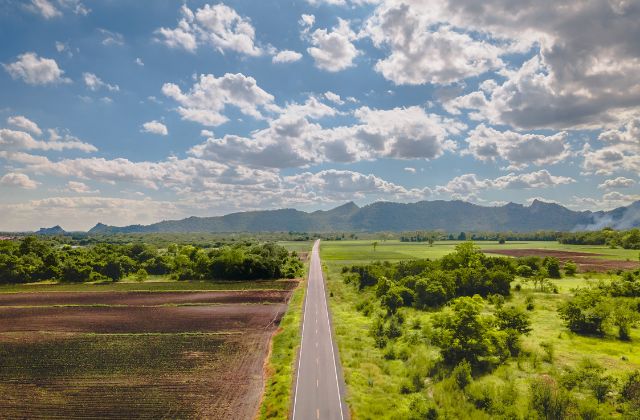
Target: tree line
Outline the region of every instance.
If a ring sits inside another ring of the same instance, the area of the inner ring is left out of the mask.
[[[263,279],[294,278],[302,275],[303,266],[295,253],[290,253],[283,247],[273,243],[224,245],[213,248],[204,248],[192,245],[170,245],[166,248],[161,248],[145,243],[123,244],[100,243],[89,246],[72,246],[53,239],[46,239],[30,236],[18,241],[0,241],[0,283],[23,283],[47,280],[74,282],[103,281],[117,281],[133,274],[142,280],[148,275],[168,275],[177,280],[197,279],[248,280]]]

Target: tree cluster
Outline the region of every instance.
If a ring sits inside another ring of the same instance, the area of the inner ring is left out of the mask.
[[[610,228],[606,228],[598,231],[579,232],[563,233],[557,240],[563,244],[588,245],[607,245],[613,247],[620,247],[626,249],[636,249],[640,250],[640,229],[636,228],[626,231],[617,231]]]
[[[101,243],[86,247],[63,244],[53,239],[40,239],[36,237],[26,237],[20,241],[0,241],[0,283],[22,283],[52,280],[74,282],[99,281],[116,281],[133,274],[142,279],[148,274],[157,275],[170,275],[178,279],[214,279],[237,280],[292,278],[301,274],[302,264],[295,254],[291,254],[284,248],[273,243],[224,245],[216,248],[203,248],[191,245],[171,245],[164,249],[142,243],[122,245]]]

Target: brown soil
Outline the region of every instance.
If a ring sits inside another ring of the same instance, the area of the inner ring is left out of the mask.
[[[11,351],[12,358],[0,361],[0,413],[3,418],[226,418],[251,419],[256,415],[263,387],[263,366],[271,338],[286,308],[291,291],[249,291],[185,292],[53,292],[0,294],[0,351]],[[122,369],[111,347],[130,335],[100,335],[104,333],[163,333],[159,335],[133,335],[144,344],[139,357],[134,357],[129,369]],[[163,365],[156,361],[156,352],[169,347],[152,343],[170,337],[185,348]],[[116,361],[87,355],[86,350],[96,346]],[[172,333],[205,333],[205,335],[176,335]],[[14,366],[2,365],[14,359]],[[48,306],[44,305],[82,305],[78,306]],[[206,346],[200,340],[209,340]],[[230,333],[212,335],[206,333]]]
[[[292,292],[285,290],[247,290],[245,291],[181,292],[95,292],[91,293],[85,292],[41,292],[19,293],[0,293],[0,306],[83,305],[117,305],[140,306],[152,306],[172,304],[219,304],[242,303],[286,303]]]
[[[541,257],[557,257],[563,264],[568,261],[572,261],[576,263],[580,272],[605,272],[614,270],[628,270],[640,267],[640,263],[630,261],[614,260],[595,258],[604,254],[554,250],[536,249],[508,249],[504,250],[484,250],[485,253],[497,254],[514,257],[534,256]]]

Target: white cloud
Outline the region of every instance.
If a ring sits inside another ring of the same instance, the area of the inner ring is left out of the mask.
[[[156,120],[155,120],[144,123],[142,126],[142,131],[145,132],[164,136],[168,136],[168,130],[166,126],[162,123]]]
[[[102,28],[97,28],[103,38],[101,43],[106,46],[121,46],[125,44],[124,36],[120,33],[112,31]]]
[[[461,153],[473,155],[478,160],[492,162],[501,159],[507,161],[511,169],[521,169],[531,165],[541,166],[558,163],[570,156],[570,150],[567,140],[568,133],[562,132],[548,136],[533,134],[522,134],[511,131],[498,131],[481,123],[469,133],[466,139],[469,147]]]
[[[277,54],[273,56],[272,61],[274,63],[285,63],[296,62],[302,58],[302,54],[294,51],[288,50],[281,50]]]
[[[54,151],[71,150],[78,150],[84,152],[91,152],[98,151],[96,147],[90,144],[81,141],[71,136],[66,136],[65,139],[45,141],[36,140],[27,132],[4,129],[0,129],[0,145],[2,149],[6,151],[25,150],[50,150]]]
[[[143,67],[144,65],[144,64],[143,60],[139,57],[137,57],[135,61],[135,63],[139,66]]]
[[[200,135],[202,137],[213,137],[214,135],[213,131],[209,130],[203,130],[205,129],[201,130]]]
[[[86,86],[92,91],[96,91],[102,88],[106,88],[110,91],[119,91],[119,85],[113,85],[103,82],[99,77],[92,73],[85,72],[83,75],[83,80]]]
[[[62,12],[55,7],[49,0],[31,0],[31,4],[28,6],[28,9],[35,13],[39,14],[46,19],[49,19],[62,16]]]
[[[255,43],[255,31],[249,19],[241,16],[232,8],[221,3],[214,5],[206,4],[194,12],[184,4],[181,9],[181,18],[176,28],[159,28],[156,32],[159,36],[161,41],[171,48],[182,48],[193,53],[201,45],[208,44],[222,52],[229,50],[252,56],[262,55],[262,50]]]
[[[15,127],[23,129],[29,132],[38,136],[42,136],[42,131],[36,123],[23,116],[12,116],[7,119],[7,123]]]
[[[16,187],[26,189],[35,189],[40,184],[33,180],[26,175],[21,173],[9,172],[0,178],[0,185],[11,187]]]
[[[299,25],[303,27],[303,33],[307,33],[310,28],[315,24],[315,16],[311,14],[302,14],[300,19],[299,21]]]
[[[88,194],[97,193],[100,191],[98,190],[91,190],[91,188],[86,184],[82,182],[73,181],[69,181],[67,184],[67,189],[72,192],[74,192],[80,194]]]
[[[581,211],[588,210],[600,211],[598,210],[611,209],[628,205],[636,201],[640,200],[640,195],[624,194],[617,192],[604,193],[601,198],[578,196],[573,196],[571,202],[567,206]],[[601,228],[614,224],[612,220],[608,219],[605,219],[600,221],[596,227]],[[627,229],[633,227],[630,223],[628,226],[622,226],[616,227],[622,229]],[[634,223],[636,220],[632,220]]]
[[[637,183],[633,179],[622,177],[616,177],[618,178],[604,180],[604,182],[598,185],[598,189],[609,189],[626,188],[630,188]]]
[[[405,171],[409,173],[414,174],[416,173],[416,168],[412,167],[405,167],[404,170]]]
[[[607,175],[621,171],[628,171],[635,174],[640,173],[640,117],[631,119],[620,128],[604,131],[598,137],[600,149],[596,149],[589,144],[585,144],[581,154],[584,160],[582,166],[585,173],[594,173],[602,175]]]
[[[327,107],[317,107],[318,101],[312,98],[304,105],[290,104],[280,117],[270,122],[269,127],[252,133],[251,138],[227,135],[222,138],[210,138],[205,142],[192,148],[189,153],[197,157],[258,167],[282,168],[301,167],[324,162],[351,162],[385,157],[405,159],[436,159],[446,152],[455,150],[457,144],[448,138],[452,134],[458,134],[466,127],[461,123],[424,112],[422,108],[416,107],[379,110],[362,107],[353,112],[358,121],[355,125],[324,128],[308,119],[314,117],[319,118],[335,111]]]
[[[244,114],[259,119],[263,118],[261,110],[274,110],[273,101],[274,97],[259,87],[254,78],[245,76],[241,73],[235,74],[228,73],[218,78],[210,74],[200,76],[189,92],[183,93],[178,85],[170,83],[163,84],[162,91],[167,97],[172,98],[181,105],[177,110],[183,119],[192,121],[209,126],[219,126],[229,119],[222,113],[227,105],[235,106]]]
[[[396,84],[409,84],[414,85],[430,83],[437,84],[450,84],[471,77],[480,75],[490,70],[500,68],[504,65],[500,57],[504,50],[484,40],[478,40],[465,33],[454,30],[451,26],[443,25],[434,28],[427,15],[405,4],[397,6],[380,7],[367,22],[363,32],[371,38],[377,48],[387,47],[391,50],[389,56],[376,62],[375,69]]]
[[[578,2],[547,0],[532,2],[510,2],[503,0],[485,0],[481,5],[460,0],[423,0],[410,3],[412,8],[432,25],[446,24],[472,34],[477,33],[512,52],[536,54],[516,69],[501,69],[500,82],[482,94],[482,104],[468,108],[476,111],[475,116],[486,119],[493,124],[504,124],[523,129],[541,129],[598,128],[614,124],[640,109],[640,63],[638,49],[640,9],[631,1],[592,1]],[[386,4],[399,4],[403,1],[387,0]]]
[[[330,91],[328,91],[324,93],[324,97],[330,101],[338,105],[343,105],[345,102],[341,99],[340,95]]]
[[[29,52],[19,55],[17,61],[9,64],[3,64],[3,66],[13,79],[21,79],[26,83],[32,85],[40,85],[64,83],[70,83],[69,79],[63,77],[64,71],[60,69],[54,59],[41,58],[36,54],[32,52]]]
[[[408,200],[423,199],[431,195],[431,190],[427,188],[419,189],[409,189],[382,179],[372,174],[365,175],[357,171],[333,170],[325,170],[315,173],[306,172],[284,178],[285,182],[304,194],[308,193],[312,196],[321,197],[326,201],[340,201],[366,198],[371,199],[381,199]]]
[[[339,19],[339,24],[329,32],[327,29],[316,29],[310,36],[310,43],[314,46],[307,49],[308,53],[314,58],[316,66],[321,69],[331,72],[337,72],[348,68],[354,65],[353,61],[361,52],[353,45],[352,41],[356,39],[356,34],[350,29],[348,20]]]
[[[540,170],[535,172],[520,174],[513,173],[493,179],[479,179],[477,175],[472,173],[463,175],[456,177],[443,186],[439,186],[435,189],[439,193],[451,194],[452,197],[458,199],[465,199],[476,196],[480,190],[495,189],[501,190],[506,189],[536,189],[553,187],[576,182],[575,179],[568,177],[551,175],[547,170]]]

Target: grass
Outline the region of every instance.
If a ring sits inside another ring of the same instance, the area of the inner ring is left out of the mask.
[[[303,280],[293,293],[289,303],[289,307],[282,319],[278,330],[272,340],[271,351],[266,368],[266,383],[261,406],[259,412],[259,419],[279,418],[288,418],[291,405],[296,360],[301,339],[301,324],[304,299],[307,280]],[[286,245],[288,249],[306,252],[311,248],[312,242],[302,242],[307,248],[292,249]],[[300,242],[290,242],[286,243],[298,246]]]
[[[374,241],[370,240],[356,240],[354,241],[323,241],[322,246],[323,258],[330,260],[339,260],[348,263],[352,262],[384,260],[393,261],[414,258],[424,258],[437,259],[453,251],[455,247],[461,241],[443,241],[435,242],[432,247],[427,243],[403,242],[396,240],[379,240],[375,252],[372,245]],[[596,258],[638,261],[638,250],[614,249],[603,246],[581,245],[564,245],[554,241],[528,241],[508,242],[504,244],[499,244],[494,241],[479,241],[475,243],[483,250],[506,249],[525,249],[530,248],[595,253],[603,255]]]
[[[118,282],[113,282],[96,284],[84,283],[52,283],[48,282],[23,284],[0,285],[0,293],[35,292],[115,292],[142,291],[152,292],[175,291],[204,291],[227,290],[284,290],[291,287],[291,282],[278,280],[268,280],[264,281],[172,281]]]
[[[347,402],[355,419],[409,418],[413,400],[425,396],[437,404],[442,418],[490,418],[486,411],[478,411],[463,393],[452,388],[447,380],[428,379],[424,392],[400,392],[409,377],[411,359],[423,355],[423,365],[427,365],[437,358],[439,349],[423,341],[411,345],[401,339],[394,344],[395,352],[407,352],[408,361],[384,358],[387,350],[377,348],[370,333],[373,317],[365,315],[356,309],[359,302],[372,301],[377,308],[379,303],[372,290],[358,291],[352,286],[344,284],[340,271],[344,265],[369,263],[378,260],[396,261],[414,258],[439,258],[452,251],[457,241],[435,243],[432,247],[425,243],[404,243],[397,241],[380,241],[375,252],[370,241],[323,241],[320,247],[330,293],[329,302],[347,388]],[[636,328],[631,330],[632,340],[628,342],[618,340],[612,328],[605,337],[589,337],[570,333],[557,314],[557,308],[571,296],[571,290],[598,281],[609,281],[612,277],[607,274],[589,274],[551,281],[558,287],[558,294],[535,291],[531,285],[522,282],[522,291],[513,293],[508,302],[523,307],[526,296],[533,296],[535,308],[530,312],[533,331],[523,339],[523,348],[530,356],[524,361],[512,360],[491,373],[475,379],[475,386],[482,389],[496,389],[497,399],[507,394],[506,387],[515,385],[515,418],[526,418],[528,407],[528,384],[532,377],[542,374],[558,375],[564,368],[574,367],[587,358],[600,364],[614,377],[621,378],[629,372],[640,368],[640,332]],[[479,242],[481,249],[540,248],[601,253],[612,259],[637,258],[637,251],[610,249],[603,247],[562,245],[555,242],[529,242],[500,244]],[[418,320],[421,326],[428,326],[431,318],[436,312],[421,311],[411,308],[402,308],[407,324]],[[550,343],[554,350],[554,363],[542,362],[544,353],[541,343]]]
[[[309,252],[313,244],[313,241],[281,241],[276,244],[285,247],[288,251],[305,252]]]

